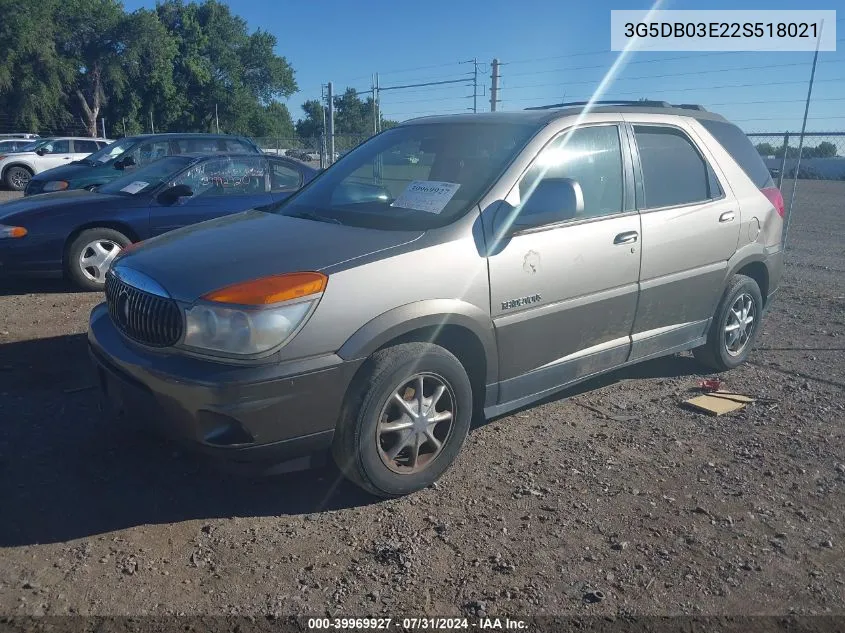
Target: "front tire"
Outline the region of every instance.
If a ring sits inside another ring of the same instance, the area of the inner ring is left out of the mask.
[[[4,178],[5,184],[8,189],[14,191],[23,191],[29,183],[34,173],[26,167],[17,165],[10,167],[5,171]]]
[[[720,372],[732,369],[742,364],[748,357],[759,330],[763,309],[763,302],[760,289],[755,280],[747,276],[739,274],[733,277],[717,307],[708,333],[707,344],[693,350],[694,357],[706,366]]]
[[[466,438],[472,417],[473,395],[470,380],[460,361],[446,349],[430,343],[406,343],[379,350],[367,360],[350,388],[349,396],[336,432],[332,450],[335,462],[347,478],[370,493],[382,497],[394,497],[408,494],[427,487],[439,478],[455,460]]]
[[[69,244],[67,251],[65,265],[68,278],[79,288],[90,291],[98,291],[103,289],[105,281],[105,275],[114,259],[121,250],[132,242],[128,237],[116,230],[104,227],[84,230]]]

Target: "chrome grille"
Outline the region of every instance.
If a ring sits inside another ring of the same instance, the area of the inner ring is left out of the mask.
[[[183,326],[181,313],[176,301],[140,290],[122,281],[110,271],[106,276],[105,293],[110,316],[115,325],[128,337],[143,344],[158,347],[172,346],[181,338]]]

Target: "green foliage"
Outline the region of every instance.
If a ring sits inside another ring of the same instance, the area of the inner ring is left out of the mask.
[[[833,143],[828,141],[824,141],[815,146],[805,145],[801,152],[802,158],[832,158],[837,156],[837,146]],[[774,156],[781,159],[784,155],[784,149],[782,145],[775,147],[768,143],[760,143],[755,146],[759,153],[764,156]],[[790,145],[786,149],[786,157],[790,159],[794,159],[798,158],[799,152],[798,147]]]
[[[126,13],[118,0],[40,0],[36,2],[0,1],[0,130],[48,133],[78,131],[81,125],[90,133],[99,133],[99,119],[106,118],[108,135],[139,132],[149,131],[151,114],[156,131],[215,131],[218,119],[221,131],[258,135],[292,134],[294,126],[286,106],[277,101],[297,91],[293,70],[285,58],[275,54],[276,36],[260,29],[250,34],[246,22],[218,0],[185,3],[181,0],[165,0],[154,9]]]
[[[335,117],[334,127],[336,135],[345,135],[368,136],[373,133],[373,100],[370,95],[363,101],[354,88],[347,87],[343,93],[333,97]],[[300,137],[305,138],[317,137],[323,133],[323,112],[325,107],[319,100],[308,100],[301,106],[305,116],[296,123],[296,130]],[[382,118],[380,124],[382,130],[398,125],[397,121]]]

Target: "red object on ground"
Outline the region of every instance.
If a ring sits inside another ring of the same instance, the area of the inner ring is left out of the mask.
[[[699,386],[702,390],[707,391],[717,391],[720,389],[722,382],[717,379],[707,379],[699,381]]]

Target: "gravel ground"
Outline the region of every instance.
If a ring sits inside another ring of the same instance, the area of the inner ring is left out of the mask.
[[[678,406],[705,374],[688,354],[657,360],[593,381],[544,404],[485,424],[473,430],[457,463],[435,488],[395,501],[375,501],[339,479],[333,467],[258,481],[229,477],[145,433],[116,425],[99,416],[83,340],[88,312],[100,296],[73,292],[58,283],[6,284],[0,292],[0,614],[222,614],[401,615],[845,614],[845,525],[845,424],[845,182],[801,181],[784,282],[748,364],[723,376],[730,388],[762,399],[745,410],[713,419]]]

